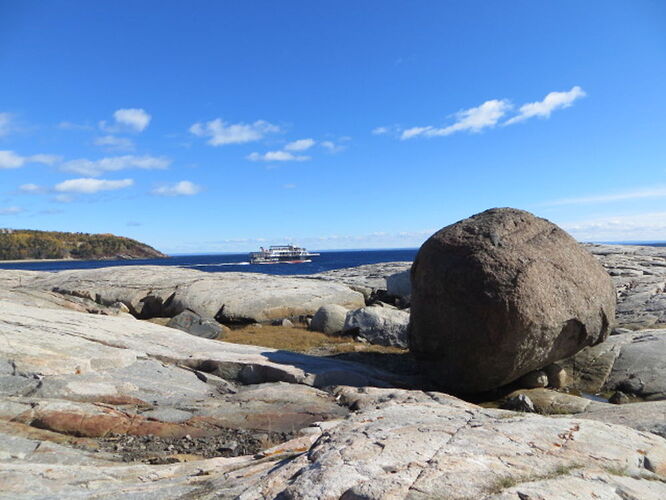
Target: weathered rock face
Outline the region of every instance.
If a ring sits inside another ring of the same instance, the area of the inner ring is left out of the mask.
[[[409,300],[411,293],[410,269],[390,275],[386,278],[387,288],[387,292],[391,295],[398,296],[403,298]]]
[[[400,310],[383,307],[376,307],[372,306],[347,312],[343,331],[346,333],[351,333],[364,339],[373,344],[406,348],[407,346],[407,331],[409,323],[409,313]]]
[[[574,387],[583,392],[594,393],[618,390],[648,400],[666,400],[666,329],[646,330],[613,335],[603,343],[583,350],[563,363],[572,376]]]
[[[334,304],[329,304],[319,308],[313,317],[310,326],[311,330],[329,334],[333,334],[340,333],[344,327],[347,309],[341,306]]]
[[[28,286],[33,289],[58,291],[62,294],[86,298],[107,306],[122,301],[136,317],[149,318],[157,316],[172,317],[187,309],[203,317],[214,318],[222,323],[247,322],[261,322],[314,313],[322,304],[337,304],[349,307],[362,307],[365,302],[362,294],[338,283],[253,273],[207,273],[194,270],[163,266],[129,266],[98,269],[65,271],[45,274],[31,280]]]
[[[618,292],[617,322],[619,326],[635,329],[655,327],[666,324],[666,247],[657,247],[622,245],[586,245],[587,249],[597,257],[610,274]]]
[[[273,498],[280,492],[283,499],[364,499],[368,500],[412,498],[489,499],[549,498],[658,498],[666,493],[666,484],[659,480],[666,463],[666,441],[658,436],[639,432],[629,428],[574,418],[556,418],[479,408],[443,394],[369,389],[341,391],[341,399],[355,399],[360,410],[321,436],[304,457],[294,460],[287,471],[291,480],[276,487],[281,471],[276,470],[259,486],[240,498]]]
[[[430,238],[420,249],[411,271],[412,291],[410,348],[441,388],[457,392],[471,392],[487,390],[506,384],[526,373],[573,354],[586,346],[599,343],[608,336],[615,313],[615,290],[608,275],[597,261],[566,233],[550,222],[520,210],[505,208],[492,209],[444,228]]]

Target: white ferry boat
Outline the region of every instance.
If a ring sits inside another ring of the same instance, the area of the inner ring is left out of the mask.
[[[261,247],[260,252],[252,252],[249,254],[250,264],[265,264],[288,263],[298,263],[311,262],[311,257],[318,256],[318,253],[310,253],[304,248],[291,245],[285,245],[281,246],[271,246],[267,249]]]

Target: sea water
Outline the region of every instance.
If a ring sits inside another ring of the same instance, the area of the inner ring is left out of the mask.
[[[161,259],[121,260],[102,260],[84,261],[74,260],[58,261],[0,262],[0,269],[13,269],[47,271],[57,271],[75,269],[90,269],[117,266],[150,265],[184,267],[209,272],[252,272],[281,275],[309,274],[318,273],[343,268],[376,263],[400,261],[413,261],[418,249],[406,249],[327,251],[322,251],[319,256],[312,257],[310,262],[291,264],[284,263],[274,264],[249,264],[248,253],[236,254],[188,255],[179,255]]]

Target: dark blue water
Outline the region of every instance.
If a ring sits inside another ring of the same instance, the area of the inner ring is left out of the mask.
[[[196,269],[209,272],[252,272],[283,275],[304,274],[310,274],[348,267],[385,262],[402,261],[413,261],[418,249],[393,249],[395,250],[333,251],[323,251],[320,256],[312,257],[312,262],[296,264],[273,264],[249,265],[247,253],[236,254],[196,255],[175,256],[164,259],[155,259],[108,261],[69,261],[0,263],[0,269],[14,269],[48,271],[57,271],[71,269],[88,269],[117,266],[146,265],[154,265],[175,266]]]

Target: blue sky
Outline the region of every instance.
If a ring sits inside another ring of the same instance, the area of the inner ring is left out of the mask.
[[[265,1],[227,2],[0,0],[0,227],[114,233],[139,239],[168,252],[243,251],[290,241],[314,249],[418,246],[438,228],[493,206],[512,206],[529,210],[563,226],[582,241],[666,240],[666,3],[658,1],[507,1],[357,2]]]

